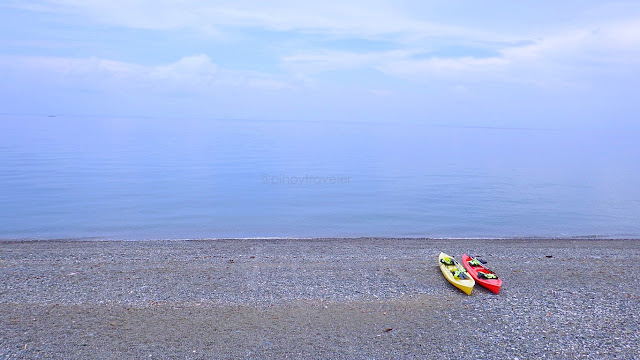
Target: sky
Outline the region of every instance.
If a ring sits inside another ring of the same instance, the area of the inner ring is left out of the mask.
[[[640,89],[640,1],[615,2],[584,0],[514,2],[498,1],[353,0],[296,1],[134,0],[0,0],[0,114],[49,114],[75,116],[146,116],[328,121],[407,121],[459,126],[543,127],[635,127],[636,95]]]

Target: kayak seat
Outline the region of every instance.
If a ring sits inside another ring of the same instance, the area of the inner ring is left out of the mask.
[[[474,260],[467,261],[468,264],[473,267],[478,267],[482,266],[482,263],[476,259],[472,259]]]
[[[441,262],[442,263],[446,265],[454,265],[454,261],[452,259],[448,258],[444,258],[440,260]]]
[[[479,278],[492,279],[497,279],[498,277],[498,276],[492,273],[477,272],[479,273],[477,274]]]
[[[468,276],[466,274],[466,272],[458,270],[452,270],[451,272],[453,276],[463,280],[468,278]]]

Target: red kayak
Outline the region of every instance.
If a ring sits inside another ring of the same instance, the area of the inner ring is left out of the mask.
[[[462,264],[475,281],[481,285],[488,289],[494,293],[499,293],[502,283],[501,279],[499,279],[495,273],[482,264],[478,259],[472,258],[465,254],[463,254],[461,259]]]

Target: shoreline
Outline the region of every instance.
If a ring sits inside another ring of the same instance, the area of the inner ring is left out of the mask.
[[[57,242],[61,243],[66,242],[85,242],[89,243],[96,242],[180,242],[187,241],[191,242],[224,241],[343,241],[389,241],[393,240],[408,241],[448,241],[452,240],[459,241],[501,241],[505,240],[510,241],[536,241],[538,240],[545,241],[549,240],[554,241],[597,241],[601,240],[606,241],[615,241],[619,240],[630,241],[640,241],[640,236],[619,236],[597,235],[586,235],[584,236],[535,236],[477,237],[397,237],[391,236],[387,237],[381,236],[333,237],[217,237],[195,238],[155,238],[133,239],[120,238],[86,237],[36,238],[0,238],[0,244],[4,243]]]
[[[640,282],[634,274],[640,273],[640,249],[636,239],[484,239],[480,240],[365,238],[328,238],[320,239],[251,239],[112,241],[0,241],[0,329],[0,358],[189,358],[438,358],[444,351],[460,358],[622,358],[633,358],[640,350]],[[481,255],[505,282],[498,296],[476,285],[472,295],[468,297],[445,281],[437,266],[437,254],[442,251],[459,258],[462,254]]]

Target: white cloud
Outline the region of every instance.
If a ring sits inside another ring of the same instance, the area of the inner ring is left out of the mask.
[[[423,56],[430,50],[417,48],[405,50],[370,52],[357,52],[324,50],[288,55],[282,58],[283,64],[298,71],[309,73],[367,67],[389,75],[413,79],[441,79],[459,81],[485,80],[489,79],[510,82],[523,82],[541,85],[548,84],[572,84],[572,77],[580,77],[617,70],[619,65],[636,66],[640,64],[640,19],[628,19],[602,24],[596,28],[588,27],[559,31],[527,43],[512,45],[507,44],[494,48],[495,56],[447,56],[439,55]]]
[[[503,41],[517,39],[509,34],[496,34],[483,29],[444,23],[417,18],[394,2],[381,0],[354,0],[350,1],[328,0],[320,2],[310,2],[291,0],[258,1],[194,0],[173,1],[169,0],[136,0],[124,1],[96,0],[33,0],[24,2],[14,2],[12,6],[38,11],[70,14],[112,25],[148,29],[166,29],[193,28],[219,37],[221,28],[231,27],[256,28],[284,31],[293,31],[331,35],[362,37],[390,36],[399,39],[419,39],[427,37],[439,37],[473,39],[479,40],[489,37]]]
[[[426,59],[405,59],[379,65],[378,69],[385,73],[404,76],[423,76],[427,75],[434,76],[441,76],[463,78],[471,74],[486,74],[488,71],[494,73],[508,64],[508,60],[501,57],[489,57],[485,58],[471,57],[459,57],[449,58],[433,57]]]
[[[163,81],[170,81],[178,83],[185,83],[201,86],[206,86],[217,81],[222,72],[218,68],[206,55],[198,55],[196,56],[184,57],[176,62],[169,64],[151,67],[145,69],[146,75],[152,79],[157,79]]]
[[[272,90],[294,87],[294,82],[289,82],[272,75],[255,72],[242,72],[219,68],[207,55],[197,55],[184,57],[173,63],[154,66],[145,66],[133,63],[97,58],[77,58],[30,56],[0,56],[0,64],[3,68],[19,72],[48,75],[63,81],[77,81],[93,82],[97,86],[127,85],[140,86],[145,86],[151,89],[177,89],[198,92],[205,92],[212,89],[223,87],[245,87]]]
[[[168,29],[191,28],[216,37],[222,37],[226,28],[293,31],[300,35],[311,33],[322,34],[324,39],[350,37],[358,39],[379,38],[386,40],[391,50],[376,51],[368,50],[354,51],[332,48],[330,42],[311,43],[301,51],[290,51],[291,47],[273,44],[287,74],[277,75],[220,69],[205,55],[186,57],[174,63],[157,66],[143,66],[104,59],[32,58],[26,62],[39,62],[40,67],[54,67],[67,74],[96,73],[111,77],[139,77],[147,81],[162,81],[201,89],[222,84],[255,87],[280,88],[302,83],[311,84],[325,71],[363,69],[374,69],[389,76],[421,80],[444,79],[457,84],[466,81],[485,80],[534,83],[538,84],[566,82],[593,74],[616,70],[621,65],[635,67],[640,63],[640,19],[632,12],[624,16],[624,7],[607,14],[606,20],[594,18],[572,26],[562,25],[549,26],[545,32],[536,31],[527,18],[521,22],[530,24],[517,27],[513,32],[495,31],[499,26],[486,25],[478,27],[460,25],[455,15],[438,17],[436,12],[411,13],[405,2],[369,0],[307,2],[288,0],[260,1],[194,0],[132,0],[123,2],[106,0],[34,0],[9,2],[3,5],[39,11],[71,14],[78,17],[117,26],[151,29]],[[463,54],[448,54],[438,49],[449,45],[470,48]],[[486,18],[505,19],[510,14],[496,14]],[[260,41],[260,35],[255,35],[255,41]],[[437,23],[428,19],[441,19]]]
[[[310,53],[290,55],[282,58],[283,63],[289,68],[301,70],[307,72],[318,72],[328,70],[337,70],[358,68],[365,67],[374,67],[382,63],[387,63],[394,60],[397,61],[405,58],[417,52],[415,51],[403,50],[379,52],[358,52],[340,51],[324,50],[317,53]]]
[[[626,59],[636,62],[640,53],[640,19],[626,20],[585,28],[574,29],[540,39],[531,44],[524,46],[506,48],[501,50],[504,57],[514,60],[523,61],[534,59],[573,60],[577,59],[599,61],[603,62],[612,61],[617,62],[621,55],[627,56],[632,55],[634,57]]]

